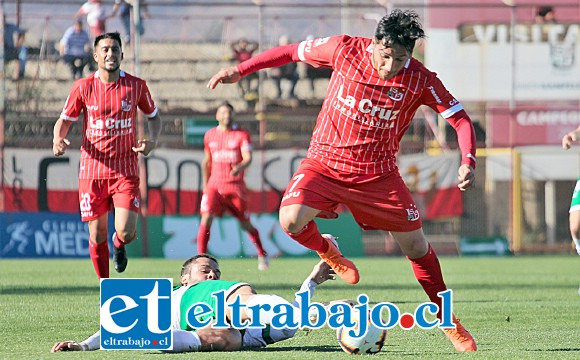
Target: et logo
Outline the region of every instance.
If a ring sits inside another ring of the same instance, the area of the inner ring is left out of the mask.
[[[171,350],[173,346],[171,326],[171,299],[173,278],[148,279],[109,278],[100,280],[100,309],[101,349],[106,350]]]

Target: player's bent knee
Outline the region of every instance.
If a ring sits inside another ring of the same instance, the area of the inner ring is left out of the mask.
[[[297,233],[301,231],[304,226],[299,220],[297,214],[292,213],[284,212],[280,209],[280,219],[279,221],[282,228],[285,232],[292,233]]]
[[[122,231],[117,231],[117,236],[124,242],[122,243],[128,244],[135,240],[137,234],[136,231],[132,231],[120,230]]]

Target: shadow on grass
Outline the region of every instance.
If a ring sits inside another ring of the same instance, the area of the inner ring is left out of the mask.
[[[413,290],[420,289],[418,283],[410,282],[409,285],[396,285],[390,284],[386,280],[385,285],[375,284],[361,284],[357,285],[339,284],[335,283],[331,286],[333,290],[357,290],[361,291],[380,290]],[[449,286],[451,289],[460,291],[465,290],[481,290],[488,289],[496,291],[503,289],[513,290],[514,289],[538,289],[538,283],[522,284],[507,283],[505,284],[486,284],[470,283],[468,284],[456,284],[456,286]],[[281,284],[261,284],[257,283],[253,286],[261,292],[265,292],[267,290],[298,290],[297,285]],[[559,284],[542,284],[541,289],[566,289],[570,288],[570,284]]]
[[[247,352],[254,352],[258,353],[265,352],[276,352],[299,351],[309,351],[323,353],[343,353],[343,351],[338,346],[282,346],[270,347],[251,349],[242,349],[242,351]]]
[[[52,294],[90,294],[99,293],[99,286],[69,286],[51,287],[47,286],[43,287],[30,287],[30,284],[26,284],[21,287],[12,287],[0,288],[0,295],[29,295]]]
[[[576,352],[580,352],[580,348],[559,348],[555,349],[536,349],[528,350],[526,351],[533,352]]]

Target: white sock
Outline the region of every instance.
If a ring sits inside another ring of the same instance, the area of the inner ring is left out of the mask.
[[[163,352],[183,353],[184,352],[196,352],[200,351],[201,345],[201,341],[199,335],[195,332],[176,329],[178,330],[172,330],[173,334],[173,350],[164,350]]]
[[[573,240],[575,244],[577,253],[578,253],[579,256],[580,254],[580,240],[578,239],[573,238]]]
[[[79,344],[86,350],[91,351],[100,349],[100,330]]]

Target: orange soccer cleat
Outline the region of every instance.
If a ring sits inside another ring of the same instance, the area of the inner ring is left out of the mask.
[[[452,343],[455,347],[458,352],[465,352],[476,351],[477,347],[475,341],[472,336],[465,328],[453,314],[453,321],[457,327],[454,329],[447,329],[443,328],[442,330]]]
[[[359,274],[358,270],[353,262],[343,256],[338,248],[338,245],[335,239],[335,237],[329,234],[323,234],[322,237],[327,241],[329,246],[327,251],[324,253],[317,252],[321,259],[327,263],[341,279],[350,284],[355,284],[359,282]]]

